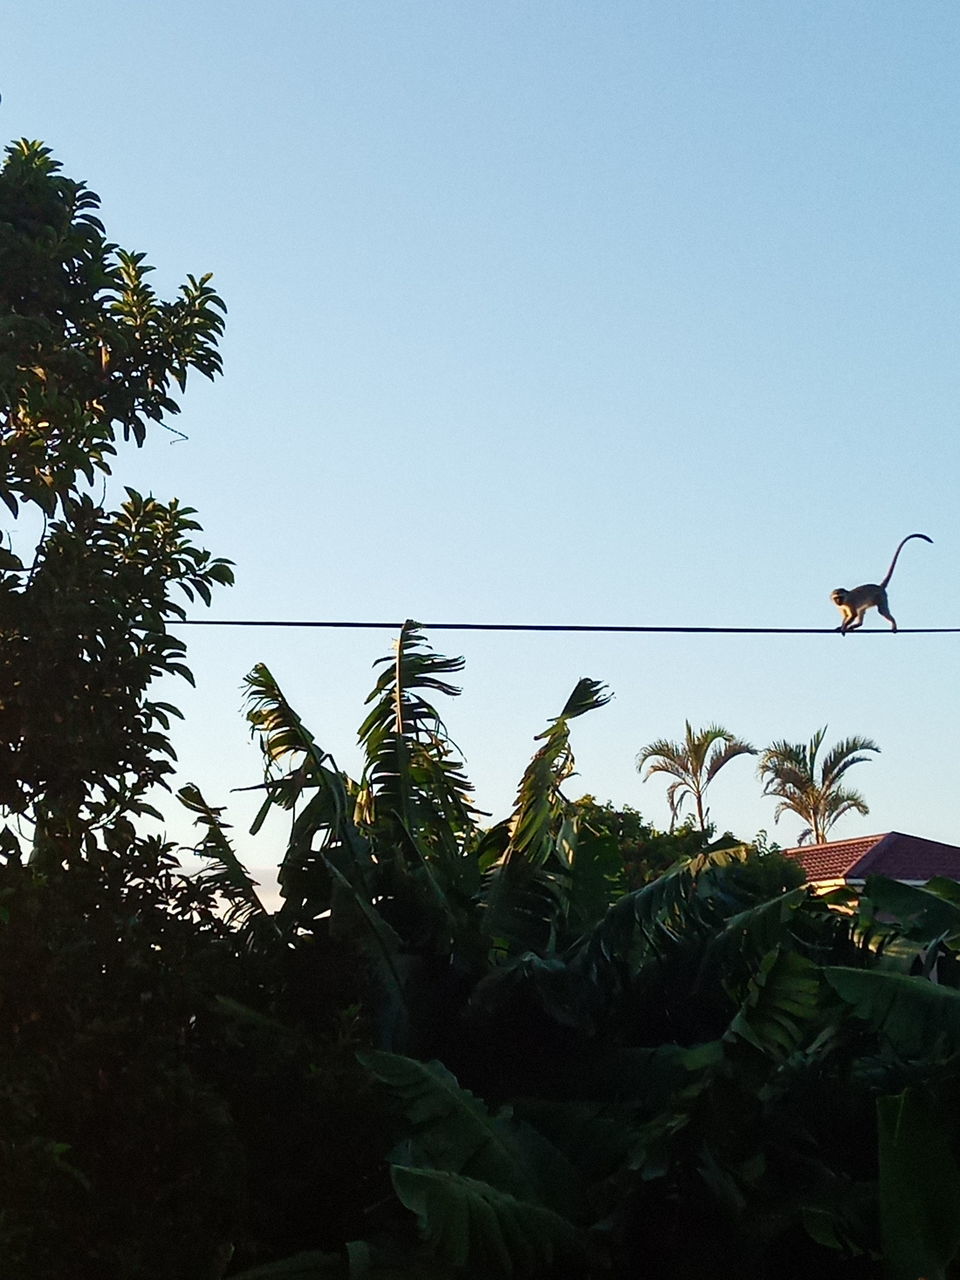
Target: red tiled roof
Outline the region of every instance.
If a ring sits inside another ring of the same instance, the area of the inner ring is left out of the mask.
[[[885,875],[894,879],[927,881],[937,875],[960,880],[960,847],[896,832],[890,832],[851,869],[850,875],[860,880],[871,874]]]
[[[808,881],[813,882],[846,878],[848,872],[878,843],[885,838],[882,834],[851,840],[801,846],[784,850],[784,855],[796,859],[802,866]]]
[[[924,882],[937,876],[942,876],[960,881],[960,847],[901,833],[895,831],[848,841],[833,842],[784,850],[784,854],[800,862],[809,882],[841,879],[862,881],[867,875],[880,874],[894,879]]]

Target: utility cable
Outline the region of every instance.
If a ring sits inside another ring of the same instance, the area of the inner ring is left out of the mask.
[[[417,627],[425,631],[452,630],[460,631],[578,633],[670,633],[693,634],[792,635],[808,634],[837,635],[838,628],[777,628],[686,626],[481,623],[461,622],[418,622]],[[399,621],[339,621],[218,619],[184,619],[167,621],[170,626],[254,627],[398,630],[404,624]],[[960,627],[950,628],[899,628],[900,634],[943,634],[960,632]],[[857,634],[889,634],[887,629],[858,630]]]

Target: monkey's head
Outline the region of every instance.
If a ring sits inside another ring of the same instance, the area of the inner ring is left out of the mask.
[[[840,606],[845,605],[848,593],[847,588],[836,588],[831,594],[831,600],[835,605]]]

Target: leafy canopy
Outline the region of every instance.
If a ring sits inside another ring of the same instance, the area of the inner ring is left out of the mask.
[[[181,600],[210,602],[213,587],[232,582],[231,564],[193,545],[199,527],[192,508],[127,489],[121,507],[111,511],[89,491],[97,475],[107,476],[120,438],[143,444],[148,425],[180,412],[172,389],[184,389],[191,368],[213,378],[222,368],[217,343],[224,325],[224,305],[205,277],[189,276],[173,302],[162,301],[150,286],[143,254],[125,252],[109,241],[96,212],[100,200],[84,183],[68,179],[44,145],[23,140],[8,147],[0,174],[0,499],[14,519],[35,509],[43,525],[31,556],[20,557],[36,521],[22,521],[16,552],[12,536],[0,554],[0,814],[15,819],[0,834],[7,852],[27,847],[48,870],[95,847],[97,835],[123,816],[154,812],[145,796],[154,785],[166,785],[173,755],[167,732],[177,709],[147,693],[154,679],[167,673],[190,679],[183,642],[167,626],[185,615]]]
[[[157,298],[142,254],[125,252],[107,240],[92,191],[62,174],[46,147],[23,140],[7,148],[0,172],[0,512],[8,522],[0,546],[0,1045],[0,1249],[6,1269],[25,1280],[69,1273],[81,1280],[150,1274],[219,1280],[231,1250],[241,1203],[237,1129],[216,1090],[201,1082],[190,1052],[209,1010],[212,986],[230,988],[221,963],[231,945],[230,925],[215,912],[213,891],[183,879],[171,844],[143,834],[138,818],[154,813],[147,792],[168,782],[174,756],[167,732],[177,709],[157,697],[151,685],[161,675],[189,678],[182,641],[168,632],[189,601],[209,602],[213,588],[233,580],[230,565],[196,546],[193,508],[127,488],[116,510],[106,505],[107,479],[121,439],[142,445],[149,427],[174,415],[190,369],[215,376],[224,307],[205,277],[189,277],[172,303]]]
[[[99,198],[86,185],[63,176],[48,147],[24,140],[6,147],[6,161],[0,173],[0,449],[0,497],[15,516],[21,502],[35,503],[48,515],[77,488],[79,478],[92,482],[97,472],[108,473],[118,436],[143,444],[148,425],[180,412],[171,390],[174,384],[183,392],[190,368],[211,378],[222,370],[217,342],[224,328],[224,304],[209,284],[211,276],[189,277],[173,301],[160,300],[146,278],[151,269],[141,253],[128,253],[109,241],[98,217]]]

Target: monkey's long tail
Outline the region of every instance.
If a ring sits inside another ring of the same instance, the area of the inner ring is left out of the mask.
[[[897,548],[887,573],[880,585],[883,589],[887,586],[891,578],[895,568],[899,554],[906,542],[914,538],[922,539],[932,544],[933,540],[925,534],[919,533],[914,533],[904,538],[900,543]]]

